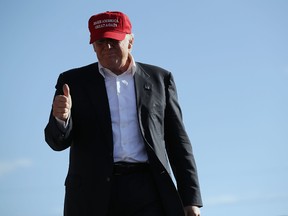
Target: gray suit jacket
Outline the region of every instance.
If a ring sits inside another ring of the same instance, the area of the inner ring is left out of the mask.
[[[65,216],[84,216],[92,215],[105,216],[108,207],[113,167],[113,145],[111,119],[104,79],[98,71],[98,63],[67,71],[60,75],[57,82],[55,95],[63,94],[62,87],[65,83],[69,85],[73,103],[71,114],[72,126],[68,123],[68,129],[64,134],[58,126],[55,119],[50,113],[50,118],[45,130],[45,139],[52,149],[60,151],[70,147],[70,155],[69,168],[66,180],[65,211]],[[158,187],[167,216],[184,216],[183,206],[191,205],[202,206],[200,191],[195,163],[190,142],[182,121],[181,110],[178,103],[176,90],[173,78],[171,73],[161,68],[137,62],[137,70],[134,77],[139,124],[140,129],[144,139],[150,164]],[[169,161],[177,183],[177,190],[172,180],[169,165]]]

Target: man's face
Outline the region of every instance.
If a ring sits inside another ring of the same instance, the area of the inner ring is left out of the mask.
[[[97,57],[102,66],[108,69],[117,74],[120,74],[127,70],[128,65],[129,67],[130,59],[128,58],[130,50],[132,49],[133,39],[128,36],[124,39],[125,40],[119,41],[113,39],[105,38],[95,41],[93,44],[94,49],[97,55]]]

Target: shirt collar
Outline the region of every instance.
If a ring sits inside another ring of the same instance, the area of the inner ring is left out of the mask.
[[[136,64],[134,59],[132,55],[129,52],[129,57],[127,57],[131,59],[131,60],[130,64],[128,68],[123,74],[127,74],[131,73],[131,74],[133,77],[136,71]],[[107,73],[111,75],[116,76],[112,71],[102,66],[100,62],[98,62],[98,68],[101,75],[105,78],[105,77],[107,74]]]

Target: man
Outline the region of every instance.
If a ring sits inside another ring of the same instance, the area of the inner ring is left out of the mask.
[[[60,151],[70,147],[70,159],[68,174],[65,182],[66,190],[64,212],[64,216],[200,216],[200,208],[202,204],[196,168],[191,145],[182,121],[181,112],[177,99],[175,84],[171,73],[158,67],[133,61],[131,53],[134,40],[131,23],[126,15],[120,12],[105,12],[93,16],[89,19],[90,41],[97,55],[98,62],[62,73],[58,78],[55,95],[49,121],[45,129],[45,139],[52,149]],[[176,188],[171,177],[170,165],[175,176]]]

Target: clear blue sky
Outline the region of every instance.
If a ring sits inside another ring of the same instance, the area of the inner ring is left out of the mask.
[[[134,56],[137,61],[158,65],[173,72],[178,89],[179,99],[182,106],[186,127],[192,142],[198,166],[204,204],[202,216],[288,216],[288,83],[288,0],[241,0],[197,1],[193,0],[179,1],[155,0],[137,1],[133,0],[117,1],[108,0],[100,1],[52,0],[48,1],[30,0],[23,1],[9,0],[0,0],[0,58],[0,212],[0,216],[61,216],[63,207],[64,181],[68,164],[68,151],[60,152],[53,152],[45,142],[43,131],[48,119],[57,78],[60,72],[96,61],[96,57],[89,43],[89,35],[86,23],[91,15],[108,10],[119,10],[128,14],[132,20],[135,37]]]

